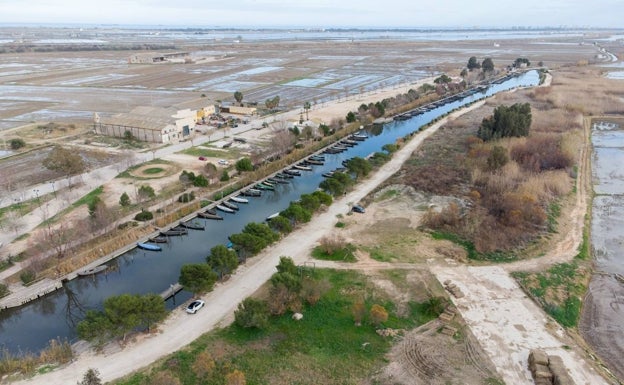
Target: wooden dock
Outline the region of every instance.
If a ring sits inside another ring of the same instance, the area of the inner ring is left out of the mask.
[[[166,300],[170,298],[182,290],[183,290],[183,286],[179,283],[174,283],[176,284],[171,284],[169,288],[164,291],[160,293],[160,296],[164,299],[162,300]]]

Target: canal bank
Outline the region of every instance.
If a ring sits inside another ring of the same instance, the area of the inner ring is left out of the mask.
[[[0,322],[5,331],[0,337],[0,343],[12,350],[21,348],[30,350],[41,349],[50,338],[60,337],[72,340],[75,336],[74,327],[82,318],[87,310],[101,308],[102,301],[110,296],[125,293],[141,294],[148,293],[159,293],[177,281],[182,264],[202,262],[216,244],[226,244],[228,236],[239,231],[249,222],[263,220],[269,215],[282,210],[301,195],[315,190],[323,179],[322,174],[339,167],[344,160],[356,156],[364,157],[372,152],[379,151],[383,145],[394,142],[419,130],[423,126],[454,110],[501,91],[522,86],[536,85],[539,79],[535,70],[480,93],[433,108],[405,121],[397,121],[369,130],[369,139],[339,154],[328,155],[325,164],[303,173],[302,177],[294,178],[291,184],[276,186],[275,190],[253,199],[235,214],[224,214],[224,221],[205,222],[206,229],[202,231],[192,231],[181,237],[175,237],[158,252],[133,249],[110,261],[109,274],[87,277],[79,277],[65,285],[61,290],[25,306],[3,312],[0,316]],[[190,297],[190,293],[182,292],[166,304],[171,310]]]

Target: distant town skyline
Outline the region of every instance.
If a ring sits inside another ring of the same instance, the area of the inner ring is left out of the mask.
[[[589,27],[622,28],[622,0],[528,0],[521,1],[499,0],[441,0],[437,1],[401,0],[374,1],[368,0],[301,0],[295,1],[273,0],[235,0],[223,1],[187,0],[183,2],[174,2],[170,0],[102,0],[96,3],[74,0],[0,0],[0,24],[101,24],[186,26],[211,28],[222,27],[302,27],[329,28],[336,27],[417,28],[424,27],[457,28],[461,27],[502,28],[519,26],[530,27]]]

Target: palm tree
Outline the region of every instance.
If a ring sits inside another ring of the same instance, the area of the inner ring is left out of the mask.
[[[234,97],[238,104],[239,103],[242,107],[243,93],[239,91],[235,91],[237,92],[234,92]]]
[[[311,105],[309,101],[306,101],[303,107],[306,113],[306,120],[309,121],[308,111],[311,109]]]

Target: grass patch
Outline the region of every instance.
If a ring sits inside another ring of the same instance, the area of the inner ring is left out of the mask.
[[[165,169],[158,167],[152,167],[154,168],[150,168],[143,170],[143,173],[148,175],[157,174],[165,171],[163,170]]]
[[[343,228],[347,225],[343,222],[340,221],[336,223],[335,226],[335,227],[339,228]]]
[[[383,262],[392,262],[396,260],[397,258],[394,254],[387,251],[383,248],[379,246],[373,246],[375,247],[365,249],[369,252],[371,258],[378,261]]]
[[[229,149],[226,151],[218,150],[201,146],[202,147],[192,147],[188,149],[183,150],[181,153],[188,155],[197,157],[201,156],[209,158],[217,158],[232,159],[238,157],[239,155],[238,151],[236,151]]]
[[[102,194],[104,190],[104,186],[99,186],[72,204],[71,208],[76,208],[83,205],[88,205],[92,203],[98,196]]]
[[[555,201],[551,203],[548,207],[547,214],[547,220],[548,232],[553,233],[558,232],[556,231],[557,225],[557,219],[559,218],[561,211],[561,207],[560,203]]]
[[[16,238],[15,239],[14,241],[20,241],[25,239],[29,237],[30,235],[30,233],[26,233],[22,234]]]
[[[159,159],[153,159],[155,160],[148,161],[141,164],[135,165],[130,167],[116,176],[116,178],[129,178],[140,179],[130,173],[146,165],[154,165],[156,166],[164,164],[170,165],[174,165],[176,164],[170,161]],[[157,168],[159,167],[155,167],[153,168]]]
[[[356,248],[353,244],[348,244],[342,248],[338,249],[331,253],[326,253],[322,248],[317,246],[312,252],[312,256],[317,259],[322,260],[334,261],[345,262],[356,262],[356,258],[354,254]]]
[[[390,189],[385,191],[383,191],[385,192],[375,199],[375,201],[380,202],[378,201],[388,200],[395,197],[399,195],[399,191],[394,189]]]
[[[563,326],[568,327],[573,327],[577,326],[582,304],[581,299],[586,291],[591,273],[590,269],[575,261],[571,263],[562,263],[554,265],[546,271],[538,273],[517,272],[511,273],[518,281],[523,288],[530,293],[543,308],[550,315]]]
[[[516,260],[517,256],[513,253],[500,251],[485,253],[479,253],[472,242],[466,240],[453,233],[437,231],[433,231],[430,236],[436,240],[448,240],[463,247],[466,251],[469,259],[480,261],[501,262],[510,262]]]
[[[317,277],[330,283],[331,288],[314,307],[305,306],[302,312],[304,318],[297,322],[292,320],[289,314],[271,319],[268,327],[264,330],[242,329],[234,325],[204,335],[183,350],[172,354],[153,366],[152,371],[168,371],[180,380],[183,385],[200,384],[224,384],[223,375],[235,369],[243,372],[248,384],[358,384],[366,382],[387,363],[385,356],[392,344],[392,339],[379,336],[372,325],[365,320],[362,326],[355,326],[351,310],[354,303],[364,296],[367,312],[374,303],[385,306],[389,314],[385,327],[411,329],[433,318],[422,313],[423,304],[409,303],[409,313],[404,317],[397,317],[393,312],[394,304],[389,302],[374,302],[369,298],[377,298],[366,276],[352,271],[338,271],[318,269],[314,273]],[[194,359],[202,352],[209,352],[215,364],[214,372],[202,379],[197,378],[193,370]],[[144,371],[116,383],[120,385],[140,385],[149,375]]]

